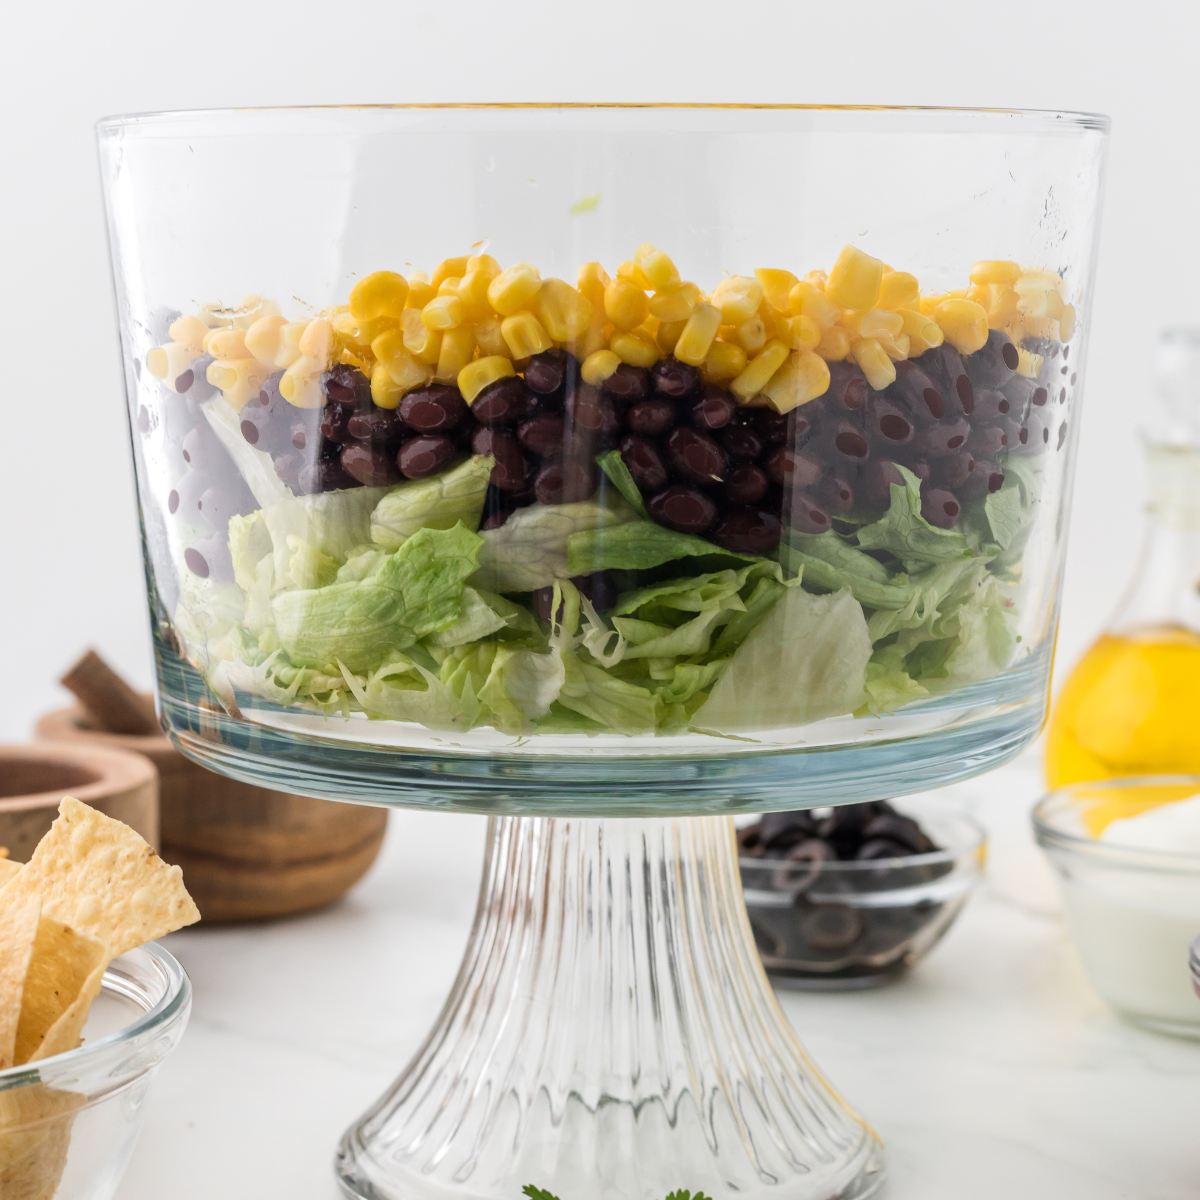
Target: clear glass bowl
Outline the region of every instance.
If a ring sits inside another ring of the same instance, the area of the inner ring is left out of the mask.
[[[1200,855],[1135,848],[1101,841],[1094,832],[1114,817],[1131,816],[1149,806],[1200,794],[1200,777],[1146,777],[1074,785],[1048,794],[1033,810],[1035,835],[1056,871],[1072,937],[1093,986],[1116,1011],[1130,1020],[1165,1032],[1200,1038],[1200,1007],[1189,976],[1189,949],[1200,925]]]
[[[475,106],[235,111],[112,118],[99,126],[163,713],[172,734],[191,755],[245,777],[345,797],[418,803],[534,813],[563,802],[604,816],[673,802],[691,811],[762,807],[796,798],[798,778],[831,800],[884,796],[978,770],[1019,749],[1040,726],[1054,635],[1068,483],[1082,380],[1105,120],[1082,114],[723,106]]]
[[[875,986],[900,979],[947,933],[982,877],[986,859],[986,833],[976,820],[945,805],[932,804],[902,810],[915,818],[939,849],[928,853],[866,861],[797,862],[782,856],[741,856],[740,867],[747,909],[764,965],[776,983],[811,990],[847,990]]]
[[[119,957],[106,972],[102,990],[90,1012],[83,1045],[75,1051],[0,1072],[0,1195],[10,1200],[108,1200],[116,1194],[143,1123],[145,1102],[155,1071],[182,1038],[191,1006],[191,984],[176,959],[153,943]]]

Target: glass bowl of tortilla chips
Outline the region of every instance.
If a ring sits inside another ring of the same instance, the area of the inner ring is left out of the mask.
[[[109,1200],[115,1196],[144,1119],[144,1099],[157,1068],[182,1038],[191,1005],[191,986],[179,962],[151,941],[200,917],[176,867],[167,866],[137,833],[77,800],[65,799],[53,826],[24,865],[0,858],[0,1196],[5,1200]]]

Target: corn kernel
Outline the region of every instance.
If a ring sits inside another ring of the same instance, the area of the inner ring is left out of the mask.
[[[1058,340],[1060,332],[1060,324],[1057,318],[1043,317],[1036,318],[1026,317],[1018,320],[1011,328],[1012,335],[1017,341],[1028,338]]]
[[[834,326],[822,331],[821,338],[816,348],[818,354],[827,361],[843,361],[849,356],[851,344],[849,335],[845,329],[839,326]]]
[[[645,291],[651,289],[652,285],[642,268],[635,262],[630,260],[620,263],[616,272],[616,277],[626,280]]]
[[[572,347],[573,352],[577,358],[582,359],[599,350],[607,348],[615,332],[612,326],[602,321],[594,321],[582,336],[576,340]]]
[[[435,270],[430,282],[435,291],[444,280],[455,277],[461,278],[467,270],[468,256],[458,256],[443,260]]]
[[[777,339],[788,341],[790,335],[792,318],[764,303],[759,306],[754,318],[761,321],[768,340]]]
[[[578,291],[590,301],[594,311],[603,311],[605,293],[611,278],[601,263],[592,260],[581,267],[578,274],[576,286]]]
[[[405,309],[420,309],[437,296],[437,290],[428,280],[422,279],[414,275],[409,277],[409,290]]]
[[[230,313],[233,327],[244,330],[263,316],[279,314],[278,306],[271,301],[257,294],[251,294],[244,297]]]
[[[505,318],[501,323],[501,333],[514,359],[523,359],[551,348],[553,343],[537,317],[528,312],[522,312]]]
[[[660,323],[656,336],[656,342],[664,354],[672,354],[686,324],[686,320],[679,321],[665,321]]]
[[[1046,286],[1040,281],[1021,277],[1014,287],[1017,297],[1017,310],[1020,315],[1037,318],[1047,317],[1056,318],[1060,315],[1063,305],[1062,297],[1058,291]]]
[[[761,392],[789,356],[789,348],[781,341],[772,341],[765,346],[730,383],[730,389],[744,404]]]
[[[151,374],[156,378],[168,382],[172,389],[179,392],[176,383],[189,369],[197,355],[189,346],[175,341],[149,351],[146,357],[146,364]]]
[[[968,354],[977,351],[986,343],[989,329],[986,311],[979,305],[969,300],[952,298],[943,301],[938,305],[933,315],[943,332],[946,341],[961,353]]]
[[[493,276],[478,268],[470,268],[458,283],[457,295],[462,304],[465,319],[472,321],[484,320],[492,316],[492,311],[487,298],[487,291]]]
[[[821,340],[822,332],[819,326],[808,316],[802,314],[788,319],[785,339],[794,350],[815,350]]]
[[[479,254],[468,257],[466,261],[466,268],[464,272],[464,277],[476,272],[490,279],[496,277],[501,271],[500,265],[494,257],[486,254]]]
[[[970,271],[969,278],[972,283],[983,286],[998,284],[1009,286],[1013,284],[1021,273],[1021,268],[1016,262],[1001,260],[983,260],[974,264]]]
[[[739,325],[748,320],[756,314],[764,297],[763,285],[755,278],[744,276],[733,275],[725,278],[720,282],[710,297],[710,302],[720,309],[723,323]]]
[[[893,361],[902,361],[910,357],[911,341],[908,335],[904,334],[893,336],[881,336],[876,339]]]
[[[400,274],[389,271],[376,271],[358,280],[351,290],[349,298],[349,310],[360,323],[383,317],[399,318],[407,302],[409,291],[408,281]]]
[[[622,362],[633,366],[649,368],[661,357],[657,345],[646,337],[633,332],[621,332],[611,338],[610,348]]]
[[[287,368],[302,356],[299,344],[307,328],[307,322],[292,322],[282,327],[274,365],[278,368]]]
[[[382,409],[393,410],[398,407],[401,400],[406,393],[404,388],[396,383],[382,363],[377,363],[370,373],[370,386],[372,398],[375,405]]]
[[[246,329],[243,340],[245,348],[257,361],[269,367],[274,365],[279,346],[282,329],[288,322],[281,316],[265,316],[260,318]]]
[[[452,382],[458,374],[473,358],[476,346],[474,332],[468,327],[459,327],[452,330],[446,331],[443,335],[434,376],[439,382]]]
[[[210,329],[199,317],[192,315],[184,315],[175,319],[169,326],[168,334],[171,341],[183,345],[193,352],[194,356],[198,356],[202,353],[205,339]]]
[[[882,277],[879,296],[877,302],[878,308],[895,309],[916,306],[919,302],[919,286],[917,278],[910,273],[897,271],[885,271]]]
[[[604,312],[613,325],[622,330],[632,330],[642,324],[648,313],[648,300],[643,290],[625,279],[618,278],[609,282],[603,293]]]
[[[915,355],[922,353],[926,350],[940,346],[944,340],[944,335],[939,325],[930,317],[916,309],[905,308],[898,310],[903,322],[903,333],[910,339],[910,351]]]
[[[204,352],[215,359],[232,360],[251,357],[245,343],[244,331],[233,328],[221,328],[209,331],[204,340]]]
[[[437,297],[454,296],[458,296],[460,286],[462,282],[462,277],[457,276],[453,276],[442,280],[437,286],[436,293]]]
[[[874,338],[894,337],[903,330],[903,319],[898,313],[882,309],[867,310],[849,310],[842,314],[841,324],[846,328],[853,338],[861,337]]]
[[[704,377],[711,382],[726,382],[736,377],[745,367],[747,360],[746,352],[735,343],[717,340],[711,346],[702,366]]]
[[[1008,284],[988,284],[987,289],[987,300],[984,306],[988,311],[990,324],[994,327],[1002,327],[1016,320],[1018,315],[1018,295]]]
[[[895,381],[896,373],[894,364],[879,342],[873,339],[859,339],[852,345],[851,355],[865,375],[870,386],[876,390],[882,390]]]
[[[497,317],[493,316],[477,322],[474,326],[474,333],[479,349],[484,356],[508,355],[508,348],[503,338],[501,328],[501,320]]]
[[[1043,270],[1025,269],[1021,274],[1013,286],[1019,292],[1025,287],[1035,289],[1050,290],[1062,294],[1064,285],[1061,276],[1051,271]]]
[[[327,363],[332,355],[333,347],[333,331],[331,322],[326,318],[321,317],[309,322],[299,339],[298,346],[302,356]]]
[[[1045,360],[1044,356],[1018,346],[1018,362],[1017,373],[1025,378],[1036,379],[1040,376]]]
[[[465,316],[461,300],[456,296],[441,295],[430,301],[421,311],[421,320],[427,329],[442,332],[460,326]]]
[[[404,346],[412,354],[420,360],[430,365],[435,365],[440,349],[441,334],[426,327],[422,317],[423,310],[410,309],[405,310],[402,316],[401,327]]]
[[[1077,316],[1075,307],[1069,303],[1064,305],[1059,318],[1059,338],[1064,344],[1072,340],[1076,329]]]
[[[793,273],[784,269],[760,268],[755,271],[756,278],[762,286],[766,303],[780,312],[787,312],[791,291],[799,281]]]
[[[397,398],[412,389],[421,386],[432,378],[432,369],[429,364],[420,361],[404,348],[402,338],[394,331],[379,337],[371,345],[377,359],[377,365],[387,373],[396,391]],[[372,370],[372,383],[374,392],[375,374]]]
[[[750,355],[756,354],[761,350],[768,340],[765,324],[760,316],[756,315],[736,327],[734,337],[738,344]]]
[[[804,280],[797,283],[790,292],[787,311],[793,315],[807,315],[823,329],[828,329],[839,321],[842,309],[830,299],[823,290],[810,281]]]
[[[488,289],[488,300],[494,310],[502,316],[511,316],[531,308],[542,282],[537,270],[528,264],[518,264],[503,271],[493,279]]]
[[[680,279],[679,272],[670,257],[664,252],[647,243],[638,247],[633,260],[645,277],[649,286],[657,292],[678,286]]]
[[[568,343],[581,336],[588,328],[592,319],[592,306],[589,300],[563,280],[552,278],[544,281],[534,301],[533,312],[552,339],[559,343]]]
[[[711,304],[699,304],[687,319],[674,348],[674,356],[681,361],[693,365],[700,365],[706,357],[714,341],[721,323],[721,310]]]
[[[205,378],[214,387],[220,389],[227,403],[236,410],[240,411],[250,399],[257,396],[268,373],[264,368],[253,359],[248,357],[225,361],[215,360],[208,365]]]
[[[829,299],[846,308],[857,309],[870,309],[876,306],[882,284],[883,264],[878,260],[868,255],[848,244],[840,253],[829,275],[826,291]]]
[[[478,359],[464,366],[458,373],[457,382],[459,390],[468,404],[472,403],[485,388],[500,379],[509,377],[515,374],[512,362],[506,357],[499,355],[490,355]]]
[[[583,381],[594,386],[600,385],[615,372],[621,364],[621,360],[612,350],[602,349],[589,354],[582,362],[580,372]]]
[[[774,409],[782,414],[825,394],[830,384],[830,371],[824,359],[808,350],[792,354],[771,378],[761,391]]]
[[[684,321],[690,316],[702,299],[700,289],[691,283],[682,283],[673,287],[660,290],[651,298],[648,305],[650,313],[660,321]]]

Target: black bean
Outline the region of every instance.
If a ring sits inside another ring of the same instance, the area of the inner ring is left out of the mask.
[[[328,442],[334,443],[339,445],[351,440],[348,425],[349,418],[355,410],[348,406],[340,403],[331,403],[326,405],[322,411],[320,421],[320,431],[323,438]]]
[[[485,425],[513,425],[527,415],[528,400],[523,381],[518,376],[508,376],[495,381],[480,392],[470,407],[471,413],[478,422]]]
[[[616,577],[611,571],[598,571],[590,574],[572,577],[571,581],[590,602],[598,612],[605,612],[613,607],[619,594]]]
[[[867,465],[863,478],[865,497],[874,508],[888,507],[891,499],[891,486],[903,486],[904,479],[895,463],[889,460],[877,459]]]
[[[513,509],[495,508],[490,511],[486,511],[479,525],[479,531],[493,530],[502,526],[512,514]]]
[[[783,445],[790,442],[796,449],[806,441],[812,427],[812,420],[799,409],[793,410],[792,414],[781,414],[769,408],[764,407],[750,410],[754,418],[754,428],[767,446]]]
[[[972,429],[964,417],[945,420],[923,431],[920,440],[920,449],[931,458],[939,457],[957,451],[966,445]]]
[[[571,423],[574,427],[603,439],[615,434],[620,429],[620,420],[614,401],[594,386],[583,384],[566,399],[566,410]]]
[[[922,489],[921,513],[929,523],[942,528],[949,528],[956,523],[961,511],[961,505],[957,497],[947,489],[939,488]]]
[[[1008,448],[1009,438],[1007,423],[974,429],[967,441],[967,448],[972,455],[991,459]]]
[[[322,456],[314,462],[306,462],[299,473],[298,486],[302,494],[315,494],[361,486],[361,481],[350,475],[342,466],[339,458],[329,458]]]
[[[572,381],[576,367],[574,358],[561,349],[551,349],[533,356],[529,360],[524,371],[524,379],[527,389],[539,396],[548,396],[560,393],[566,383]]]
[[[810,455],[784,447],[779,447],[770,453],[765,463],[766,471],[770,480],[787,488],[807,489],[815,486],[821,477],[822,469],[820,462]]]
[[[830,385],[825,395],[835,408],[843,411],[839,415],[861,412],[865,409],[870,389],[862,372],[855,364],[844,362],[829,363],[830,377]]]
[[[750,505],[758,503],[767,494],[769,482],[766,472],[760,467],[751,463],[742,463],[729,470],[724,483],[723,494],[731,503],[738,505]]]
[[[563,416],[552,414],[542,414],[531,418],[520,425],[517,431],[517,435],[522,445],[528,450],[544,458],[560,457],[564,451],[565,423]]]
[[[633,478],[643,492],[655,492],[666,486],[669,481],[668,471],[654,443],[648,439],[637,435],[625,435],[620,444],[621,457]]]
[[[204,555],[195,548],[189,547],[184,552],[185,564],[192,573],[202,578],[208,577],[210,573],[210,567]]]
[[[914,423],[899,405],[882,396],[874,396],[868,410],[868,429],[889,447],[906,444],[912,440],[914,432]]]
[[[1028,453],[1039,453],[1045,450],[1050,441],[1050,428],[1053,420],[1044,409],[1032,408],[1027,416],[1017,435],[1016,442],[1012,447],[1014,451]]]
[[[707,484],[717,483],[723,479],[728,463],[726,455],[719,444],[702,431],[680,426],[669,435],[666,445],[669,462],[675,473],[688,482]]]
[[[754,461],[762,455],[764,448],[762,437],[747,424],[738,422],[731,425],[720,432],[720,443],[729,458],[736,461]]]
[[[731,423],[738,410],[734,397],[723,389],[710,384],[705,386],[700,395],[691,405],[690,414],[692,423],[702,429],[711,432],[724,428]]]
[[[506,429],[481,428],[476,430],[471,440],[471,450],[476,455],[491,455],[496,461],[489,481],[492,487],[503,493],[511,493],[519,491],[526,485],[528,474],[527,466],[521,444],[515,434]]]
[[[801,494],[793,494],[790,507],[786,514],[788,522],[791,528],[803,533],[818,534],[828,530],[831,525],[830,518],[826,512]]]
[[[1059,428],[1056,445],[1056,450],[1062,450],[1066,442],[1068,435],[1068,425],[1065,420]]]
[[[997,421],[1010,413],[1012,405],[1010,400],[1002,391],[990,389],[977,389],[975,395],[975,407],[973,415],[973,421],[977,426],[989,424]]]
[[[858,462],[865,460],[869,453],[869,444],[865,436],[853,426],[845,422],[841,422],[832,429],[832,446],[837,455],[843,458]]]
[[[606,378],[601,386],[604,393],[623,405],[646,399],[650,393],[650,377],[647,369],[634,366],[623,362],[611,375]]]
[[[408,392],[401,400],[398,411],[400,419],[412,429],[420,433],[442,433],[458,427],[468,417],[467,405],[457,388],[439,384],[434,384]]]
[[[344,471],[354,479],[366,486],[379,486],[395,481],[397,476],[394,460],[382,446],[375,447],[358,442],[354,442],[345,446],[341,452],[340,463]]]
[[[851,483],[841,476],[826,476],[819,485],[816,494],[818,499],[829,512],[840,514],[844,514],[853,510],[855,502],[855,490]]]
[[[717,516],[716,507],[712,500],[697,489],[675,485],[650,497],[647,507],[652,518],[667,527],[684,533],[701,534],[710,528]]]
[[[1001,390],[1010,403],[1009,411],[1006,415],[1014,419],[1019,424],[1023,422],[1027,414],[1037,398],[1037,406],[1042,406],[1046,403],[1047,395],[1046,390],[1032,380],[1020,375],[1015,375],[1002,386]]]
[[[720,519],[710,535],[715,542],[725,548],[738,553],[761,555],[771,554],[777,547],[781,537],[781,526],[778,518],[765,510],[743,507],[732,510]]]
[[[975,461],[973,454],[965,448],[953,454],[947,455],[935,461],[934,468],[934,478],[939,486],[953,490],[959,488],[970,477]]]
[[[253,419],[249,416],[243,416],[240,425],[240,431],[245,441],[252,446],[256,446],[262,438],[266,423],[265,418]]]
[[[965,358],[966,370],[976,389],[995,389],[1007,381],[1015,372],[1019,363],[1019,357],[1016,345],[1001,330],[991,330],[984,346]]]
[[[537,500],[543,504],[571,503],[588,499],[596,490],[598,480],[596,466],[589,460],[575,458],[550,462],[541,468],[534,480],[534,490]]]
[[[425,434],[414,437],[403,443],[396,456],[396,462],[401,474],[410,479],[424,478],[436,474],[449,465],[459,452],[459,448],[453,439],[445,435]]]
[[[925,425],[942,418],[946,412],[946,402],[941,385],[915,361],[905,360],[895,364],[896,378],[887,390],[888,396],[911,416],[916,425]],[[921,357],[921,362],[935,352],[931,351]]]
[[[692,396],[700,386],[700,373],[696,367],[681,362],[673,358],[665,358],[658,361],[651,370],[652,387],[657,394],[672,399],[679,399]]]
[[[974,459],[971,470],[966,480],[956,489],[956,493],[964,500],[975,500],[999,489],[1004,480],[1004,474],[994,462],[984,459]]]
[[[395,411],[373,407],[352,412],[347,421],[346,426],[349,436],[355,440],[385,442],[399,437],[401,432],[400,420]]]
[[[670,430],[676,424],[677,412],[676,405],[670,400],[660,397],[653,397],[631,405],[624,413],[625,426],[632,432],[644,436],[658,436]]]
[[[365,405],[370,399],[370,382],[364,374],[348,364],[337,364],[323,374],[322,380],[325,397],[330,403],[355,408]]]

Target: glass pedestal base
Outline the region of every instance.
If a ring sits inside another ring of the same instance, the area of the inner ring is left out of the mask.
[[[533,1183],[567,1200],[658,1200],[675,1189],[701,1190],[717,1200],[855,1200],[875,1194],[883,1179],[879,1140],[812,1064],[788,1025],[760,963],[744,908],[731,819],[721,818],[614,820],[493,817],[476,921],[457,981],[432,1033],[398,1081],[343,1138],[335,1167],[345,1195],[368,1200],[520,1200],[522,1186]]]

